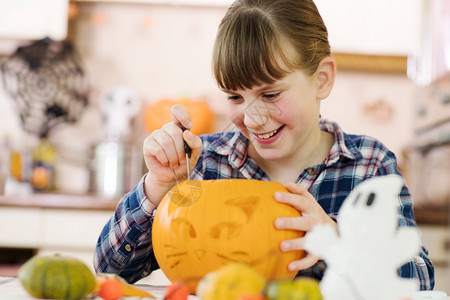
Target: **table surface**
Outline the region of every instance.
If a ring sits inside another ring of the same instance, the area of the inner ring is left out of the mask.
[[[17,277],[0,277],[0,299],[23,300],[37,300],[30,295],[27,292],[21,285]],[[426,291],[424,292],[418,292],[413,298],[413,300],[440,299],[438,300],[450,300],[450,296],[447,296],[446,292],[438,291]],[[166,292],[167,286],[148,285],[144,284],[138,284],[136,286],[150,293],[156,297],[160,300],[163,300],[165,292]],[[190,295],[187,300],[201,300],[197,296]],[[139,299],[135,297],[124,297],[123,300],[129,299],[134,300]],[[101,300],[100,296],[93,298],[89,298],[89,300]],[[153,299],[151,298],[139,298],[142,299]]]
[[[28,294],[26,290],[22,287],[18,278],[12,277],[0,277],[0,289],[1,299],[24,300],[37,300]],[[159,299],[163,299],[167,286],[143,285],[135,285],[138,287],[150,293]],[[198,300],[199,298],[195,296],[190,295],[188,299],[191,300]],[[130,299],[136,300],[136,297],[125,297],[121,299]],[[101,298],[97,297],[95,298],[88,298],[91,300],[100,300]],[[150,298],[139,298],[142,299],[152,299]]]

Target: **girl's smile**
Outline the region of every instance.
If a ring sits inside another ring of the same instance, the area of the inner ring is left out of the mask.
[[[269,132],[263,133],[252,133],[255,138],[255,141],[261,144],[270,144],[274,142],[279,138],[282,133],[283,128],[284,130],[285,125],[284,125],[280,127],[279,128]]]

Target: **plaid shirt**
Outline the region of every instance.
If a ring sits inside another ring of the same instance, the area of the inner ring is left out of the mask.
[[[320,165],[311,166],[300,173],[296,182],[305,186],[331,218],[336,218],[343,202],[356,185],[368,178],[390,174],[400,174],[398,170],[395,155],[376,139],[365,136],[345,134],[336,123],[322,119],[320,123],[320,129],[334,134],[335,140],[329,155]],[[146,276],[159,267],[152,251],[151,235],[152,225],[155,208],[145,197],[143,179],[135,188],[121,199],[113,216],[105,226],[98,240],[94,257],[94,265],[97,272],[116,273],[130,282],[134,282]],[[200,158],[192,174],[192,178],[198,180],[241,178],[260,180],[271,180],[247,153],[248,140],[238,131],[201,136],[203,143]],[[434,269],[428,256],[428,252],[422,245],[420,253],[398,270],[400,276],[407,278],[417,278],[422,291],[434,288]],[[416,226],[410,194],[405,185],[399,197],[398,217],[400,226]],[[299,272],[297,276],[305,276],[321,279],[326,268],[325,261],[319,261],[314,267]]]

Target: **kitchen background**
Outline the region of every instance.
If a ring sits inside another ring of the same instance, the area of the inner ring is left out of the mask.
[[[76,1],[46,0],[37,5],[31,0],[9,1],[0,0],[0,56],[2,84],[0,88],[0,181],[5,180],[0,203],[0,276],[14,275],[23,260],[35,253],[67,253],[78,257],[90,265],[97,236],[121,195],[137,183],[144,171],[140,147],[149,130],[149,118],[158,121],[161,117],[154,105],[165,99],[184,99],[206,103],[210,109],[201,109],[214,123],[206,131],[221,131],[231,128],[223,113],[225,98],[213,81],[210,65],[211,52],[217,28],[230,0],[108,0]],[[317,5],[329,29],[331,46],[338,63],[338,73],[333,93],[322,103],[322,117],[337,120],[345,131],[377,137],[395,152],[413,193],[417,219],[437,272],[437,289],[450,292],[450,37],[450,0],[343,1],[317,0]],[[16,51],[20,45],[29,50],[32,44],[40,55],[33,55],[26,51]],[[58,109],[46,110],[47,104],[60,101]]]

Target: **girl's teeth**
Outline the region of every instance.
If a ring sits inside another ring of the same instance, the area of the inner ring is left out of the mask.
[[[271,138],[270,137],[277,133],[278,129],[276,130],[275,130],[271,132],[261,135],[256,135],[260,138],[265,139]]]

